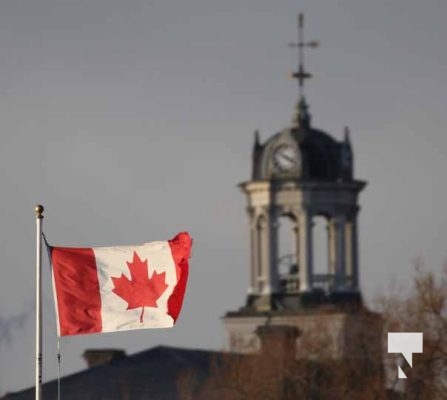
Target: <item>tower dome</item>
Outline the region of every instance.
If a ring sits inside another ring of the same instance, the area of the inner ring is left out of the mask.
[[[282,130],[271,137],[265,143],[261,144],[257,132],[253,152],[253,163],[252,180],[273,180],[296,179],[300,181],[323,181],[330,182],[351,180],[353,175],[352,154],[348,131],[346,129],[344,141],[338,141],[323,131],[313,128],[310,123],[310,116],[308,112],[308,107],[303,97],[298,103],[296,113],[292,125]]]

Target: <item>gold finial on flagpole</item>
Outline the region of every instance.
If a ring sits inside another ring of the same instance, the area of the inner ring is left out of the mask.
[[[44,209],[43,205],[39,204],[35,206],[35,209],[36,219],[42,219],[43,217],[43,213]]]

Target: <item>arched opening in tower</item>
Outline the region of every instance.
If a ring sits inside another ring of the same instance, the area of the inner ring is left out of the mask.
[[[280,287],[283,292],[297,292],[299,289],[299,270],[297,249],[298,245],[298,239],[296,222],[290,215],[282,215],[277,221],[278,244],[277,265],[279,277]]]
[[[313,245],[313,266],[312,287],[315,289],[320,289],[324,291],[329,291],[333,284],[329,266],[329,238],[328,221],[325,216],[315,216],[313,219],[312,241]]]

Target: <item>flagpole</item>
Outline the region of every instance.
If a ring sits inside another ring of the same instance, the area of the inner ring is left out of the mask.
[[[41,400],[42,384],[42,305],[41,301],[42,283],[41,273],[42,267],[41,268],[42,260],[42,224],[44,207],[41,205],[36,205],[35,209],[36,221],[36,336],[35,383],[35,400]]]

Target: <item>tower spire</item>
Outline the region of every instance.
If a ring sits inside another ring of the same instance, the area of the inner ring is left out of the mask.
[[[302,126],[309,125],[310,121],[310,115],[308,112],[308,106],[306,100],[305,101],[304,86],[305,80],[311,78],[313,75],[306,71],[304,64],[304,48],[315,48],[319,46],[319,41],[311,41],[305,42],[303,33],[304,23],[304,16],[302,12],[298,16],[298,41],[295,43],[290,43],[288,46],[298,48],[298,69],[293,73],[293,77],[298,81],[298,100],[295,113],[292,121],[295,126]]]

